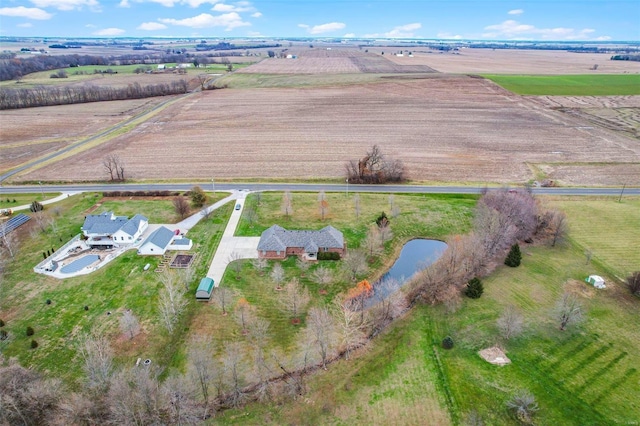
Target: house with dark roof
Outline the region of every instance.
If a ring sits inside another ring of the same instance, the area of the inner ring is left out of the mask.
[[[138,249],[137,254],[142,255],[163,255],[168,250],[190,250],[192,246],[192,240],[180,235],[179,232],[173,231],[164,226],[161,226],[150,234]]]
[[[274,225],[262,233],[257,249],[259,258],[274,259],[284,259],[288,256],[295,255],[311,260],[317,259],[318,252],[337,252],[342,257],[346,251],[346,247],[342,233],[332,226],[327,226],[318,231],[298,230],[288,230],[278,225]]]
[[[144,215],[137,214],[130,219],[125,216],[117,216],[112,212],[105,212],[101,214],[86,216],[83,224],[81,230],[88,245],[93,248],[110,248],[133,244],[142,234],[147,228],[148,224],[148,220]]]

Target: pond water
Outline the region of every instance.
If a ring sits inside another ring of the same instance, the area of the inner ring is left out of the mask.
[[[408,242],[404,245],[398,258],[391,268],[382,276],[380,280],[373,284],[375,299],[384,298],[399,288],[412,278],[415,273],[427,267],[436,261],[442,254],[448,245],[442,241],[426,239],[415,239]]]

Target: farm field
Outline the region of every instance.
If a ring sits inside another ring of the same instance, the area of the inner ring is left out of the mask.
[[[165,98],[148,98],[138,100],[105,102],[98,104],[81,104],[1,111],[0,141],[0,170],[4,171],[36,158],[63,148],[77,141],[95,134],[132,117],[159,104]]]
[[[626,95],[640,95],[640,74],[584,75],[550,75],[546,76],[538,75],[507,75],[485,74],[483,76],[493,81],[508,90],[521,95],[597,96]]]
[[[380,52],[385,51],[385,57],[392,61],[402,65],[426,65],[439,72],[448,73],[505,74],[600,74],[639,73],[638,65],[627,61],[610,61],[611,54],[575,53],[566,51],[552,50],[486,49],[463,48],[458,51],[443,53],[432,50],[417,48],[411,48],[414,57],[407,56],[399,57],[390,54],[394,49],[376,47],[368,51]],[[595,64],[599,65],[596,71],[592,69]]]
[[[619,185],[621,181],[632,182],[637,176],[636,171],[625,166],[640,159],[640,148],[631,138],[594,126],[582,119],[542,107],[539,103],[509,93],[488,80],[461,76],[414,77],[405,75],[382,79],[374,84],[355,84],[338,87],[218,90],[195,94],[163,110],[131,131],[90,150],[16,177],[13,181],[61,180],[60,170],[65,170],[64,180],[96,180],[95,170],[100,170],[101,159],[108,153],[115,153],[125,160],[131,179],[191,179],[214,176],[224,179],[334,179],[343,175],[345,161],[359,158],[374,144],[379,144],[386,154],[404,161],[410,180],[418,181],[524,182],[552,175],[556,167],[568,164],[579,164],[586,170],[594,163],[610,163],[610,173],[590,177],[594,184]],[[8,130],[25,131],[19,125],[8,120]],[[584,181],[567,179],[561,184],[578,185]],[[63,119],[52,127],[59,129],[65,126]],[[547,169],[536,168],[537,164],[549,165]]]

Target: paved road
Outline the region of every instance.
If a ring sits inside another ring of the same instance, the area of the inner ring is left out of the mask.
[[[412,193],[440,193],[477,194],[483,191],[486,187],[458,186],[397,185],[358,185],[336,184],[260,183],[245,183],[221,184],[215,183],[215,190],[230,191],[237,189],[245,189],[253,191],[304,191],[317,192],[321,190],[328,192],[345,192],[345,194],[357,192]],[[25,186],[0,186],[0,198],[3,194],[18,193],[55,192],[85,192],[158,190],[181,191],[187,191],[197,184],[207,191],[214,189],[211,182],[195,182],[182,184],[164,183],[134,184],[81,184],[59,185]],[[623,191],[623,195],[640,195],[640,187],[633,187],[621,188],[575,187],[571,188],[533,188],[534,194],[549,195],[604,195],[619,196]]]

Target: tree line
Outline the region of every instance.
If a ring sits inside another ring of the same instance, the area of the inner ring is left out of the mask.
[[[173,95],[187,93],[188,87],[186,80],[182,79],[168,83],[142,85],[136,82],[124,87],[96,86],[90,85],[58,87],[54,86],[39,86],[32,88],[11,89],[7,88],[0,90],[0,110],[59,105],[105,101],[137,99],[149,97]]]

